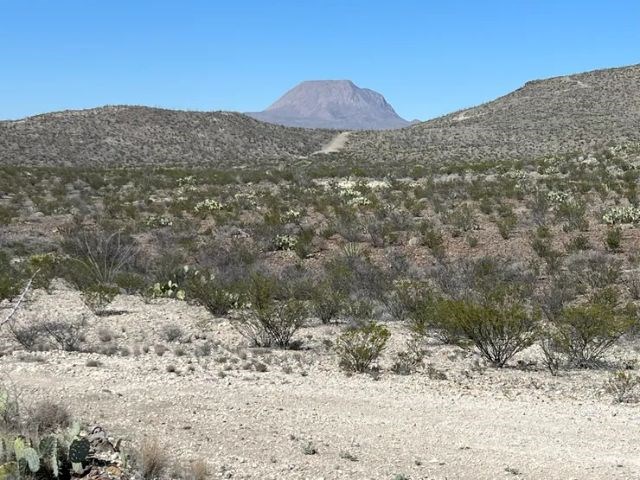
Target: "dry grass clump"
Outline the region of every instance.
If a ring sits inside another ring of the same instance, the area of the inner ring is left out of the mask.
[[[612,396],[615,403],[630,403],[638,401],[638,397],[637,393],[640,386],[640,376],[634,374],[630,372],[620,370],[613,373],[605,385],[605,391]]]
[[[210,470],[206,462],[200,459],[190,462],[189,464],[184,470],[183,476],[183,480],[207,480],[210,478],[211,474]]]
[[[145,480],[158,480],[169,469],[169,460],[165,451],[157,440],[147,438],[142,443],[135,457],[135,462],[140,475]]]
[[[29,409],[28,416],[28,427],[32,430],[42,433],[47,432],[51,432],[67,428],[71,423],[71,414],[66,406],[57,402],[50,400],[43,400],[36,404],[33,408]]]

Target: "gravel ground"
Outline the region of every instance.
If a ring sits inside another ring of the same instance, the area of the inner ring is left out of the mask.
[[[211,466],[211,478],[269,479],[393,479],[398,473],[412,479],[640,479],[640,407],[636,404],[613,404],[602,388],[609,374],[605,371],[573,371],[554,378],[534,364],[535,352],[524,352],[520,364],[500,370],[486,368],[476,356],[452,347],[432,345],[422,371],[409,376],[394,375],[386,368],[394,351],[403,347],[406,337],[399,325],[391,325],[394,334],[379,376],[347,376],[337,368],[329,343],[339,330],[339,326],[318,326],[305,329],[300,335],[305,348],[297,352],[246,348],[228,320],[211,318],[205,310],[179,301],[159,300],[148,303],[137,297],[119,296],[111,306],[115,314],[96,318],[85,307],[77,293],[59,285],[50,293],[35,291],[19,318],[26,323],[41,318],[73,318],[84,313],[88,319],[87,342],[104,353],[67,353],[54,351],[28,355],[6,343],[0,374],[28,399],[47,397],[64,401],[77,417],[89,423],[98,423],[133,443],[145,437],[156,437],[177,461],[204,458]],[[163,332],[168,325],[182,328],[180,341],[167,342]],[[615,355],[629,357],[634,350],[628,344]],[[86,366],[89,360],[100,362],[98,367]],[[169,348],[161,357],[159,344]]]

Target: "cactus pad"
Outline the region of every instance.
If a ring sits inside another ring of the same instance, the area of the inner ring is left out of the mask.
[[[88,439],[84,438],[76,438],[71,444],[69,448],[69,460],[73,463],[85,463],[89,455],[90,451],[90,443]]]
[[[40,468],[40,458],[38,453],[34,448],[28,447],[23,450],[21,460],[25,461],[30,471],[36,473]]]
[[[52,435],[45,437],[40,441],[39,450],[43,460],[53,474],[56,479],[58,476],[58,441],[56,437]]]

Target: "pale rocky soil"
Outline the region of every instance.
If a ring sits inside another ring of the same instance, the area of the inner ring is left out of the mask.
[[[532,351],[518,357],[521,366],[497,370],[485,368],[476,356],[452,347],[430,346],[424,370],[410,376],[396,376],[387,369],[393,352],[403,347],[406,337],[399,325],[391,325],[394,335],[379,376],[347,376],[339,370],[327,341],[335,337],[339,326],[312,326],[301,333],[305,349],[296,352],[247,349],[227,319],[214,319],[202,308],[171,300],[155,300],[148,304],[138,297],[119,296],[110,307],[125,313],[97,318],[90,314],[76,293],[59,285],[49,293],[36,290],[22,312],[21,322],[43,317],[69,319],[82,312],[90,316],[87,341],[100,348],[110,344],[129,347],[130,355],[52,352],[29,354],[9,346],[0,364],[0,374],[27,398],[48,397],[68,403],[74,414],[88,423],[98,423],[134,443],[145,436],[158,438],[177,460],[204,458],[211,464],[211,478],[266,479],[390,479],[401,473],[412,479],[640,479],[640,404],[614,404],[603,391],[608,371],[573,371],[554,378],[539,366],[529,365],[537,353]],[[162,327],[177,323],[185,331],[183,343],[162,340]],[[95,332],[106,327],[118,338],[107,343],[98,339]],[[637,354],[633,345],[626,345],[615,354],[630,360]],[[195,356],[196,349],[209,341],[214,345],[210,356]],[[317,448],[317,455],[305,455],[302,448],[309,441]],[[159,342],[172,349],[160,357],[153,350]],[[444,380],[428,374],[429,366],[447,374]],[[254,369],[258,360],[268,366],[262,374]],[[100,367],[85,366],[89,359],[101,361]],[[186,355],[178,356],[173,351],[182,347]],[[166,372],[169,365],[176,367],[178,373]],[[346,451],[358,461],[344,458]]]

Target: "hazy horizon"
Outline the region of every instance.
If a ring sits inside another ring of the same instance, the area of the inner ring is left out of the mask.
[[[349,79],[360,87],[379,91],[403,118],[424,120],[491,100],[518,88],[530,80],[640,63],[635,47],[639,42],[640,5],[630,1],[617,2],[615,7],[595,1],[540,2],[450,2],[431,6],[415,1],[399,1],[393,9],[383,8],[384,2],[353,1],[347,5],[333,0],[314,4],[285,1],[269,3],[243,1],[235,3],[194,1],[177,6],[171,2],[112,3],[92,6],[81,1],[6,3],[0,49],[5,69],[0,79],[0,119],[9,120],[52,111],[124,104],[200,111],[223,110],[250,112],[263,110],[291,88],[304,80]]]

